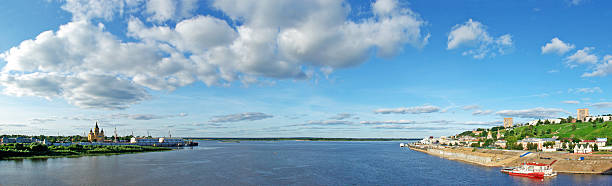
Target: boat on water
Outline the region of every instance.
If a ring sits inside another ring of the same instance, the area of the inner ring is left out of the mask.
[[[514,167],[502,168],[501,172],[509,174],[509,175],[526,177],[533,178],[541,178],[552,177],[557,175],[550,166],[556,162],[556,160],[549,164],[530,162],[532,163],[523,163],[519,166],[518,167]]]

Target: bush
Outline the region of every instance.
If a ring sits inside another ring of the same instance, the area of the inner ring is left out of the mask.
[[[79,144],[73,144],[69,146],[68,149],[71,150],[75,151],[79,151],[83,150],[83,146]]]
[[[48,145],[37,143],[32,143],[34,144],[30,145],[30,150],[34,152],[46,152],[50,149],[46,146]]]

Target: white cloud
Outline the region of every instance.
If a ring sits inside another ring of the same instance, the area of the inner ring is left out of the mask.
[[[594,71],[589,73],[585,73],[581,76],[584,77],[589,77],[602,76],[600,77],[606,76],[610,74],[612,74],[612,55],[606,55],[605,57],[604,55],[603,62],[601,63],[596,65]]]
[[[465,122],[460,122],[457,124],[470,125],[498,125],[502,123],[501,121],[467,121]]]
[[[180,114],[170,115],[166,115],[146,114],[115,114],[108,116],[103,117],[103,118],[122,119],[142,120],[148,120],[161,119],[177,117],[185,117],[188,115],[185,113],[178,113]]]
[[[426,121],[422,121],[404,120],[387,120],[383,121],[361,121],[360,124],[373,125],[384,125],[393,124],[397,125],[402,124],[450,124],[454,123],[453,121],[445,120],[440,120]]]
[[[598,102],[600,103],[596,103],[590,104],[591,106],[599,108],[607,108],[612,107],[612,102]]]
[[[391,125],[387,124],[389,125],[379,125],[372,127],[375,129],[392,129],[390,130],[397,129],[407,130],[424,131],[444,130],[448,128],[436,127],[420,127],[401,125]]]
[[[243,20],[246,24],[237,29],[240,36],[232,47],[234,54],[253,60],[241,62],[247,66],[256,65],[263,66],[270,61],[280,63],[270,65],[287,67],[285,71],[293,69],[296,64],[305,63],[316,66],[339,68],[357,65],[363,63],[367,58],[369,49],[377,48],[378,55],[384,57],[392,56],[401,50],[404,44],[411,44],[416,47],[421,47],[427,37],[423,37],[420,28],[426,23],[409,9],[395,5],[388,6],[389,10],[383,15],[377,13],[372,17],[357,22],[346,20],[350,8],[341,1],[325,0],[297,2],[259,1],[248,1],[250,2],[226,0],[227,1],[216,1],[213,6],[223,11],[235,20]],[[255,69],[261,72],[268,71],[267,69]],[[277,51],[275,47],[278,47],[279,55],[274,55]],[[293,72],[286,75],[300,75]]]
[[[152,15],[146,19],[149,21],[158,22],[163,22],[169,20],[177,20],[183,18],[187,18],[193,16],[193,12],[197,9],[198,5],[197,4],[197,0],[183,0],[179,1],[171,0],[149,0],[146,4],[146,13]]]
[[[472,115],[488,115],[493,113],[493,111],[491,110],[476,110],[472,112]]]
[[[556,53],[560,55],[564,54],[569,51],[575,48],[575,47],[573,44],[565,43],[561,40],[556,37],[552,39],[550,43],[546,43],[545,45],[541,47],[542,53],[543,54],[552,53]]]
[[[436,106],[428,105],[425,105],[421,106],[410,107],[396,108],[384,108],[375,110],[374,112],[378,114],[389,114],[393,113],[400,114],[417,114],[428,113],[439,112],[440,108]]]
[[[112,20],[115,14],[120,14],[121,16],[124,12],[124,8],[133,8],[139,3],[135,1],[113,0],[66,0],[66,2],[61,8],[73,14],[73,20],[87,20],[97,18],[101,18],[107,20]]]
[[[345,113],[340,113],[336,115],[329,118],[329,119],[338,120],[342,120],[353,117],[354,115],[355,114]]]
[[[387,15],[393,12],[396,7],[399,6],[396,4],[398,4],[397,0],[379,0],[375,2],[374,2],[372,6],[373,8],[373,12],[376,14],[383,15]]]
[[[166,26],[157,26],[148,28],[139,20],[135,18],[130,19],[128,23],[128,35],[140,39],[147,41],[154,41],[167,42],[171,44],[181,51],[187,51],[198,54],[202,54],[206,52],[206,49],[227,45],[232,43],[233,40],[237,38],[237,34],[225,21],[209,16],[198,16],[196,17],[179,22],[174,29]]]
[[[462,47],[472,48],[463,52],[463,55],[470,55],[477,59],[481,59],[488,55],[489,56],[501,55],[505,53],[505,51],[513,45],[512,36],[508,34],[503,35],[496,38],[489,35],[489,34],[486,30],[486,26],[479,22],[470,19],[463,24],[458,24],[452,27],[448,36],[447,49],[448,50],[456,49]]]
[[[309,125],[348,125],[353,124],[353,122],[344,120],[321,120],[317,121],[309,121],[303,124],[298,125],[298,126]]]
[[[528,109],[520,110],[503,110],[496,112],[497,115],[509,117],[528,118],[549,118],[556,117],[560,114],[565,113],[570,113],[562,109],[554,108],[545,108],[539,107],[537,108]]]
[[[225,115],[214,116],[210,119],[209,123],[223,123],[230,122],[249,121],[253,121],[265,119],[274,117],[272,115],[264,114],[266,113],[256,112],[247,112],[243,113]]]
[[[580,102],[581,101],[572,100],[568,100],[566,101],[562,101],[562,103],[569,104],[579,104]]]
[[[577,51],[572,55],[567,57],[566,60],[570,66],[576,66],[570,63],[585,64],[593,64],[597,62],[598,61],[598,57],[596,55],[592,54],[591,53],[594,48],[595,47],[586,47],[582,49]]]
[[[348,4],[338,0],[327,0],[295,2],[267,0],[255,1],[242,1],[224,0],[214,1],[211,6],[229,17],[231,24],[222,19],[210,16],[190,16],[197,6],[193,1],[172,1],[173,6],[158,6],[165,1],[149,1],[146,5],[147,10],[138,10],[144,6],[142,1],[75,1],[67,1],[63,9],[73,13],[73,21],[61,26],[57,31],[44,31],[35,38],[23,42],[0,55],[0,59],[7,62],[0,75],[5,94],[21,96],[36,96],[50,99],[60,97],[77,106],[89,108],[124,108],[149,98],[147,90],[168,91],[200,81],[208,85],[229,85],[233,82],[254,83],[263,78],[288,79],[303,79],[313,77],[314,69],[321,69],[325,73],[331,73],[335,69],[355,66],[364,63],[374,50],[379,57],[390,57],[401,51],[406,44],[419,48],[426,44],[429,35],[422,32],[421,28],[426,24],[416,13],[394,1],[377,1],[370,6],[376,6],[372,16],[356,20],[349,19],[350,8]],[[129,18],[127,35],[131,38],[127,42],[105,30],[104,24],[95,22],[96,17],[111,21],[115,15]],[[155,23],[169,20],[180,21],[174,26],[160,26]],[[144,24],[136,17],[148,17],[152,24]],[[236,22],[240,22],[239,26],[229,26]],[[94,84],[88,80],[101,83]]]
[[[33,124],[40,124],[48,122],[56,121],[56,119],[52,118],[32,118],[34,119],[30,119],[30,122]]]
[[[417,122],[410,120],[387,120],[385,121],[361,121],[360,124],[413,124],[417,123]]]
[[[590,88],[572,88],[568,89],[568,92],[571,93],[581,93],[585,94],[596,93],[601,93],[603,92],[601,88],[599,87],[594,87]]]
[[[478,109],[481,107],[478,105],[466,105],[461,108],[464,110],[469,110]]]

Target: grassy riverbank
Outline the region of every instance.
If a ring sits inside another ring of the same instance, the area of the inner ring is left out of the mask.
[[[137,145],[114,146],[88,145],[82,145],[74,144],[70,146],[48,146],[41,144],[35,143],[33,144],[8,144],[0,145],[0,159],[11,159],[34,158],[68,157],[73,157],[95,155],[106,155],[119,154],[134,153],[171,150],[170,148],[162,147],[136,146]]]

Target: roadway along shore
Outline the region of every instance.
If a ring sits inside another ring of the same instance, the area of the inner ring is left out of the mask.
[[[556,160],[558,161],[551,166],[556,172],[561,173],[592,174],[612,174],[612,155],[578,154],[573,154],[565,152],[533,152],[520,158],[520,156],[530,151],[492,149],[484,149],[464,147],[452,147],[433,145],[418,145],[410,144],[409,148],[413,150],[444,158],[454,160],[485,166],[494,167],[512,167],[517,166],[524,162],[531,162],[544,163],[548,164]],[[580,157],[584,157],[584,160],[578,160]]]

